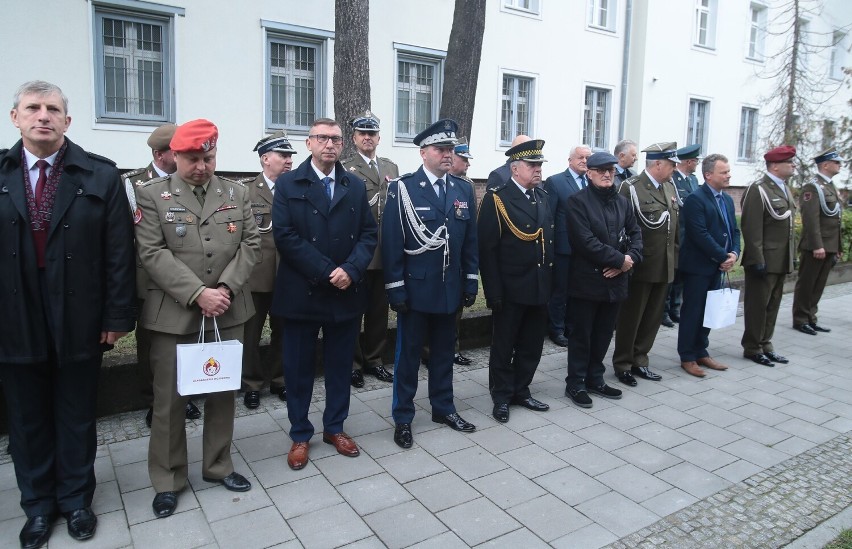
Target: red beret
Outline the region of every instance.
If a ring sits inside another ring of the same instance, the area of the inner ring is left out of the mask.
[[[784,145],[772,149],[766,153],[765,152],[764,158],[766,162],[782,162],[791,159],[796,155],[796,150],[794,146]]]
[[[181,124],[175,132],[170,144],[171,151],[180,152],[192,152],[201,151],[206,152],[216,147],[218,136],[218,128],[211,122],[204,119],[198,119]]]

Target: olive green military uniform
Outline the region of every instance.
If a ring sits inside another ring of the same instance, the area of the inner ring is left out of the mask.
[[[261,172],[256,178],[245,182],[251,201],[251,210],[259,230],[261,241],[260,251],[249,281],[255,313],[245,324],[245,341],[242,380],[243,389],[247,391],[260,391],[265,383],[269,383],[270,391],[277,394],[285,386],[281,356],[283,343],[282,324],[279,317],[270,316],[271,339],[269,351],[265,360],[261,361],[258,347],[264,325],[271,307],[278,257],[272,230],[271,210],[273,199],[273,191]]]
[[[196,198],[192,186],[175,175],[153,180],[137,188],[137,200],[142,216],[136,225],[136,237],[139,257],[150,278],[140,323],[151,331],[151,361],[154,374],[154,410],[148,458],[149,473],[155,492],[178,491],[185,487],[187,475],[187,457],[184,412],[187,397],[178,395],[176,384],[176,344],[197,342],[202,314],[194,301],[203,289],[226,285],[233,294],[229,309],[216,319],[223,340],[243,339],[243,325],[254,313],[252,301],[245,290],[260,248],[260,241],[247,190],[243,185],[213,176],[209,182],[203,207]],[[233,432],[234,393],[228,391],[208,394],[205,404],[203,443],[202,476],[210,478],[223,478],[233,472],[230,450]],[[213,337],[212,330],[207,330],[205,341]]]
[[[842,211],[837,190],[831,181],[818,173],[812,181],[803,185],[800,200],[800,206],[802,229],[799,245],[801,256],[793,303],[793,326],[817,323],[818,304],[822,295],[829,273],[842,249],[841,239]],[[825,250],[825,259],[817,259],[813,257],[813,251],[821,248]]]
[[[642,253],[643,261],[634,267],[629,279],[627,300],[622,303],[617,317],[613,363],[615,373],[630,371],[632,367],[648,367],[648,354],[653,345],[658,332],[668,290],[668,284],[674,279],[679,243],[679,214],[680,204],[676,188],[670,180],[661,182],[658,189],[644,171],[622,183],[619,192],[630,201],[642,232],[643,248]]]
[[[784,191],[770,178],[765,175],[760,182],[751,184],[744,193],[741,203],[741,232],[744,243],[742,261],[745,271],[744,302],[744,332],[741,342],[745,356],[774,351],[772,339],[786,276],[794,268],[794,241],[792,221],[796,208],[791,189],[785,182]],[[766,274],[757,273],[751,267],[765,264]]]
[[[363,319],[364,331],[356,342],[353,369],[361,370],[365,367],[377,367],[383,365],[382,356],[386,345],[388,322],[388,303],[383,280],[381,257],[381,229],[379,235],[379,241],[363,282],[368,291],[369,303]],[[398,166],[388,158],[376,157],[378,171],[367,164],[362,156],[356,153],[354,156],[342,162],[345,169],[363,180],[366,186],[368,200],[371,206],[371,212],[380,226],[382,213],[385,205],[388,182],[399,177]]]

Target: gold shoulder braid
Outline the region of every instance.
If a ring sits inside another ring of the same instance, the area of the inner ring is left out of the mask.
[[[502,224],[499,222],[501,217],[513,235],[523,241],[540,241],[542,252],[542,264],[544,264],[545,250],[545,244],[543,234],[543,228],[539,227],[535,233],[524,233],[514,225],[509,216],[504,204],[500,198],[496,193],[492,193],[496,208],[499,213],[498,220],[498,226],[502,236]]]

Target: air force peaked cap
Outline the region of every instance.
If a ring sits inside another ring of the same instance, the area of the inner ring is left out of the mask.
[[[443,146],[455,146],[458,142],[457,136],[458,129],[458,125],[453,119],[443,119],[437,121],[415,136],[413,140],[414,144],[423,147],[430,145]]]
[[[833,146],[812,159],[817,164],[828,161],[832,161],[843,162],[844,160],[839,154]]]
[[[469,149],[469,145],[465,137],[461,137],[458,144],[454,147],[454,154],[463,158],[472,159],[473,157],[470,153]]]

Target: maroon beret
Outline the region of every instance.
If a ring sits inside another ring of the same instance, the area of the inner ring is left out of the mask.
[[[783,145],[772,149],[763,155],[766,162],[782,162],[795,157],[796,153],[795,147],[787,145]]]
[[[170,145],[171,150],[178,152],[195,152],[199,151],[206,152],[216,147],[218,136],[218,128],[211,122],[204,119],[198,119],[181,124],[176,130]]]

